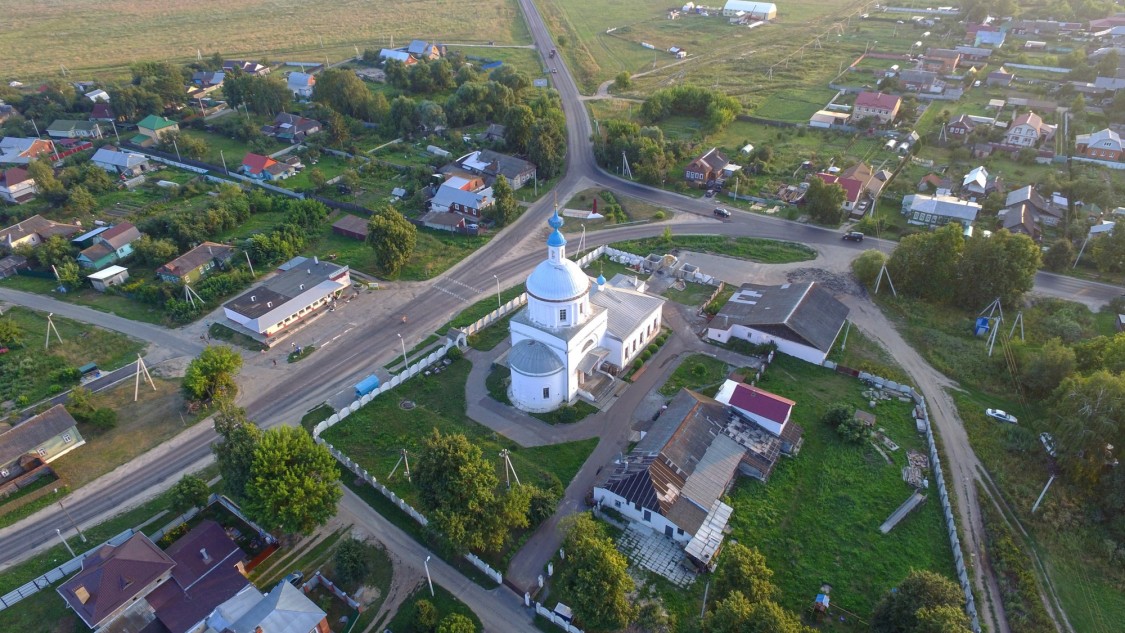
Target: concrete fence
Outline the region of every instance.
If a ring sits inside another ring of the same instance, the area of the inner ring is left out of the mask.
[[[302,592],[307,594],[319,586],[323,586],[328,591],[348,605],[350,608],[355,609],[361,613],[366,610],[364,605],[355,600],[337,586],[330,580],[322,575],[318,569],[309,581],[305,582],[301,587]]]
[[[910,386],[897,383],[866,372],[860,372],[857,376],[860,380],[891,391],[896,391],[912,398],[916,402],[915,417],[924,424],[933,477],[937,488],[955,564],[956,573],[966,601],[965,609],[971,620],[971,627],[975,633],[980,633],[981,628],[968,571],[964,561],[953,511],[944,477],[943,471],[924,397]],[[836,364],[827,360],[823,366],[835,370]]]
[[[584,633],[582,630],[572,624],[564,618],[553,611],[547,609],[540,603],[536,601],[535,606],[536,613],[549,621],[568,633]]]
[[[526,305],[527,301],[527,293],[525,292],[512,299],[499,308],[494,310],[484,317],[464,328],[462,328],[462,332],[467,336],[474,334],[492,325],[514,311]]]

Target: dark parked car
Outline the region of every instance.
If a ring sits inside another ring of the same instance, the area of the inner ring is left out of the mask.
[[[731,217],[730,211],[723,208],[715,208],[713,213],[717,216],[725,218]]]
[[[856,231],[853,231],[846,233],[842,236],[842,240],[851,241],[862,242],[864,238],[864,233]]]

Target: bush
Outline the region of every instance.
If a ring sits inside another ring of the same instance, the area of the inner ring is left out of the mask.
[[[640,358],[644,361],[646,361],[650,359],[652,355],[652,353],[646,349],[646,350],[641,353]]]
[[[822,417],[822,421],[833,429],[837,429],[847,421],[854,418],[855,411],[855,407],[844,403],[833,403]]]
[[[370,572],[370,563],[367,556],[366,548],[363,543],[353,538],[347,538],[342,541],[336,551],[333,558],[336,580],[342,584],[352,586],[361,586],[366,580]]]
[[[107,408],[100,408],[93,411],[88,417],[88,423],[94,428],[100,431],[106,431],[115,427],[117,423],[117,414],[113,409]]]
[[[659,210],[653,214],[653,219],[658,221],[666,219],[666,214],[663,210]]]
[[[447,358],[452,361],[456,361],[463,358],[464,354],[460,347],[456,346],[450,348],[446,355]]]
[[[650,352],[653,354],[657,353],[659,349],[658,345],[654,344],[650,344],[646,347],[646,351]]]

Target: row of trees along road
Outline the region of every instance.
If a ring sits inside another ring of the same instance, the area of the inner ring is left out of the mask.
[[[235,350],[221,345],[208,347],[187,366],[183,386],[186,397],[214,408],[214,428],[222,440],[213,445],[225,492],[240,503],[250,518],[266,529],[287,533],[308,534],[335,515],[337,503],[342,495],[337,464],[326,448],[315,443],[309,433],[301,427],[280,426],[264,431],[245,417],[245,411],[232,404],[237,392],[236,378],[241,368],[242,358]],[[196,482],[177,484],[177,498],[195,503],[202,492]]]
[[[1009,342],[1013,363],[998,355],[993,368],[1008,379],[987,380],[977,362],[961,361],[949,369],[964,380],[981,379],[979,387],[1012,400],[1020,393],[1034,415],[1030,420],[1021,416],[1020,425],[1009,430],[1007,448],[1021,459],[1029,451],[1043,451],[1035,433],[1044,428],[1054,436],[1057,462],[1065,475],[1063,489],[1055,488],[1037,519],[1050,522],[1052,526],[1083,524],[1098,528],[1107,561],[1114,565],[1125,565],[1125,470],[1118,466],[1125,440],[1125,333],[1097,336],[1093,318],[1084,307],[1040,297],[1027,301],[1023,295],[1031,289],[1039,258],[1039,248],[1026,236],[999,231],[988,238],[962,238],[960,227],[952,224],[932,232],[905,237],[888,259],[878,251],[865,251],[852,265],[857,277],[870,287],[885,262],[898,293],[933,304],[963,309],[966,325],[997,296],[1010,313],[1022,308],[1039,315],[1035,327],[1028,329],[1026,343],[1017,337]],[[1125,297],[1113,300],[1107,308],[1111,314],[1125,313]]]

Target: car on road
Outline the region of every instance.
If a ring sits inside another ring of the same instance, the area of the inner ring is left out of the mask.
[[[851,241],[862,242],[864,238],[864,233],[857,231],[851,231],[844,234],[841,239],[847,241]]]
[[[715,208],[713,212],[715,216],[726,218],[732,217],[730,211],[723,208]]]
[[[1000,409],[987,408],[985,412],[987,416],[991,417],[999,421],[1013,424],[1017,424],[1018,422],[1016,417]]]
[[[1056,445],[1053,436],[1047,432],[1042,432],[1039,437],[1041,442],[1049,456],[1053,457],[1057,457]]]
[[[553,68],[552,67],[551,72],[557,74],[558,72],[557,68]]]
[[[705,193],[705,198],[709,198],[714,197],[715,193],[716,193],[714,189],[708,189]]]

